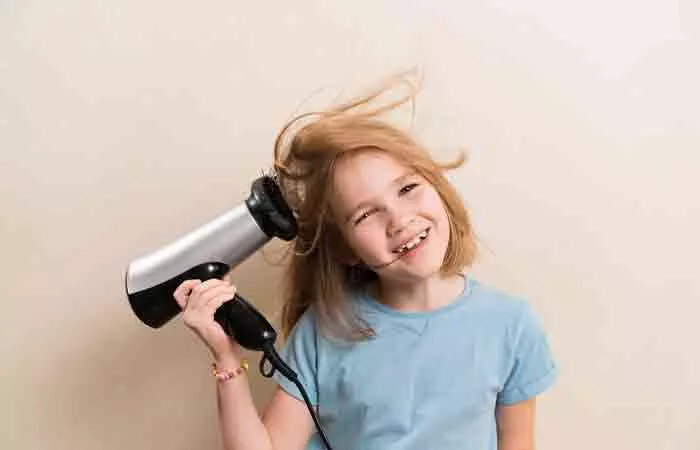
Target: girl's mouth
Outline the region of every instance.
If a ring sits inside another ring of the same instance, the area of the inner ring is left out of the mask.
[[[392,251],[392,253],[402,256],[411,252],[421,245],[428,236],[431,228],[427,228],[408,241],[403,244]]]

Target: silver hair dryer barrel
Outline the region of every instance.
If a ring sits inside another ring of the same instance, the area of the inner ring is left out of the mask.
[[[274,237],[289,241],[297,235],[297,224],[274,179],[267,175],[254,180],[249,198],[243,203],[167,245],[130,263],[127,269],[125,278],[127,295],[132,309],[140,320],[151,327],[158,328],[173,318],[181,311],[173,296],[174,289],[186,279],[206,279],[223,277],[229,269],[239,264]]]

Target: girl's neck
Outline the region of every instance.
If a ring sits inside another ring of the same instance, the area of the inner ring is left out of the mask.
[[[460,274],[449,276],[437,275],[417,281],[405,282],[390,280],[382,280],[378,283],[376,297],[382,303],[394,309],[404,312],[425,312],[441,308],[453,302],[463,293],[466,281],[464,276]]]

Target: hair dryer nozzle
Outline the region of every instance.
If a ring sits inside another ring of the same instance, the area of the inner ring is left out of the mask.
[[[248,208],[262,230],[270,237],[277,237],[286,241],[293,239],[297,234],[298,229],[295,218],[289,206],[284,199],[278,185],[274,179],[269,176],[262,176],[254,181],[251,189],[251,193],[249,197],[246,201]]]

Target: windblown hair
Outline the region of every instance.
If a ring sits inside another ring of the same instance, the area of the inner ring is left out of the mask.
[[[286,275],[286,292],[282,312],[282,333],[287,336],[305,311],[312,306],[319,317],[321,329],[325,335],[347,341],[358,341],[373,335],[373,331],[354,311],[351,294],[365,289],[378,280],[376,273],[364,266],[350,266],[346,262],[352,254],[331,214],[329,204],[332,191],[334,168],[339,160],[360,152],[372,151],[389,155],[430,182],[439,194],[446,209],[450,227],[448,246],[441,270],[444,275],[459,274],[474,261],[476,245],[467,211],[460,196],[445,177],[444,172],[461,166],[466,161],[463,153],[453,162],[441,164],[433,160],[426,150],[405,132],[383,120],[381,116],[407,103],[412,104],[419,88],[408,73],[395,77],[373,93],[325,111],[301,114],[286,124],[277,136],[274,148],[274,167],[282,193],[297,218],[299,230],[294,242]],[[395,91],[401,87],[402,94],[392,100],[380,101]]]

